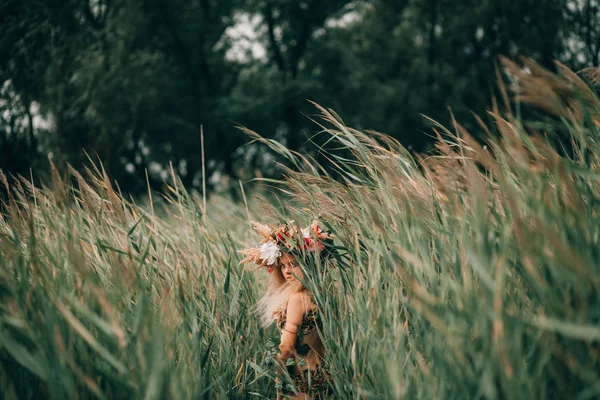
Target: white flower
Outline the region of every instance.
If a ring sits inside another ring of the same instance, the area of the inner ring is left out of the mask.
[[[261,260],[266,261],[267,265],[272,265],[276,263],[278,258],[281,256],[281,252],[278,246],[274,243],[269,241],[260,246],[260,256]]]
[[[302,228],[301,230],[303,238],[311,238],[311,234],[309,229],[307,228]]]

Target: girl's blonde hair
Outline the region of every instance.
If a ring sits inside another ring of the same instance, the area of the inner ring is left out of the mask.
[[[296,282],[291,284],[286,281],[282,273],[279,260],[274,267],[271,274],[271,279],[267,288],[264,294],[259,300],[256,305],[256,312],[258,312],[260,316],[262,327],[269,327],[273,321],[275,312],[279,309],[284,306],[286,301],[293,293],[304,290],[303,284]]]

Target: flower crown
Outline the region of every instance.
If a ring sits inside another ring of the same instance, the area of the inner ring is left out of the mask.
[[[321,253],[327,249],[326,244],[330,244],[334,237],[320,228],[318,220],[314,220],[309,227],[298,230],[292,222],[275,228],[269,225],[252,222],[254,230],[263,236],[263,240],[259,243],[259,247],[245,249],[238,252],[246,256],[239,264],[253,262],[260,266],[266,267],[269,273],[272,273],[274,267],[282,255],[282,250],[286,252],[310,252]]]

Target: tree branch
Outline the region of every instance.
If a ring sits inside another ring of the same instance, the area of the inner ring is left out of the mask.
[[[188,75],[191,83],[194,89],[195,96],[199,96],[201,92],[201,88],[194,63],[188,55],[188,50],[182,37],[180,36],[176,27],[176,23],[169,12],[169,8],[168,3],[161,1],[158,4],[159,9],[162,16],[162,26],[165,27],[167,32],[170,37],[172,45],[176,55],[179,59]]]
[[[272,3],[268,2],[265,8],[265,17],[267,21],[269,43],[274,55],[274,60],[281,72],[285,72],[286,70],[285,62],[275,36],[274,32],[275,26],[273,12],[273,8]]]
[[[83,6],[83,13],[85,18],[91,25],[93,29],[97,30],[101,30],[104,26],[104,22],[106,18],[106,12],[98,18],[95,17],[90,8],[90,0],[83,0],[86,2]]]
[[[104,12],[102,16],[102,22],[103,26],[105,24],[108,17],[109,11],[110,13],[111,3],[112,3],[111,0],[106,0],[105,3],[105,8]]]
[[[35,149],[35,138],[34,131],[33,116],[30,109],[31,105],[31,103],[29,106],[25,107],[28,123],[29,144],[32,151]]]
[[[302,26],[291,57],[290,66],[292,78],[296,77],[298,73],[298,63],[304,52],[307,46],[311,33],[311,29],[309,17],[313,11],[313,6],[315,3],[311,1],[311,5],[307,9],[304,15]]]

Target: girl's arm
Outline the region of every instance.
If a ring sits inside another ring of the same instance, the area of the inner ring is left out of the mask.
[[[289,358],[293,356],[297,336],[297,332],[302,322],[304,312],[304,308],[302,300],[302,293],[295,293],[290,296],[287,304],[286,321],[282,335],[279,348],[281,352],[277,357],[278,365],[279,363],[278,374],[279,376],[278,381],[283,375],[283,373],[286,369],[286,363]]]
[[[281,358],[286,359],[292,356],[294,349],[297,336],[297,332],[300,325],[301,325],[304,312],[302,298],[302,293],[295,293],[290,296],[287,304],[286,323],[284,327],[279,348],[281,351]]]

